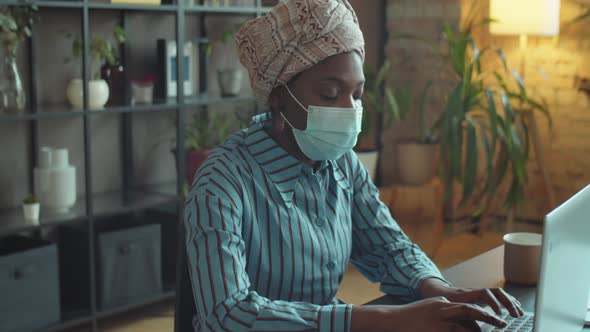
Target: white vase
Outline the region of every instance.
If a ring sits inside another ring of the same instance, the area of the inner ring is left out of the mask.
[[[35,193],[39,199],[40,203],[49,210],[58,213],[67,213],[71,207],[75,204],[77,196],[76,191],[76,171],[74,167],[69,164],[69,157],[67,149],[52,149],[44,146],[41,150],[39,167],[35,168],[34,172],[35,186]]]
[[[109,87],[105,80],[90,80],[88,83],[89,96],[88,103],[89,110],[98,110],[103,109],[109,98]],[[75,110],[79,111],[83,109],[83,83],[82,79],[74,79],[69,82],[66,90],[66,94],[69,101]]]
[[[34,203],[30,204],[23,204],[23,211],[25,222],[28,223],[32,224],[37,225],[39,224],[40,204],[41,203]]]
[[[367,170],[372,181],[374,182],[376,177],[377,166],[379,154],[378,151],[370,151],[368,152],[356,152],[359,160],[364,165]]]
[[[229,97],[238,96],[240,92],[242,84],[242,71],[239,69],[227,69],[218,71],[218,80],[221,93],[222,97]]]
[[[401,142],[397,144],[398,161],[401,182],[410,185],[421,185],[430,181],[436,176],[439,167],[438,158],[439,144],[427,144],[409,141],[407,142]]]

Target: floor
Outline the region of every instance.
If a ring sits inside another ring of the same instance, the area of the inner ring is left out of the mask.
[[[455,224],[447,227],[440,247],[436,254],[432,257],[437,266],[442,270],[496,247],[502,244],[502,236],[504,231],[502,222],[496,222],[494,228],[477,235],[469,231],[470,225]],[[103,323],[100,327],[102,331],[115,332],[154,332],[173,331],[174,313],[174,302],[160,304],[111,319]],[[377,285],[369,282],[356,270],[351,266],[346,273],[337,296],[345,302],[356,304],[363,304],[382,295]],[[514,231],[524,231],[541,232],[540,224],[530,223],[516,223]],[[85,330],[79,328],[69,332],[81,332]]]

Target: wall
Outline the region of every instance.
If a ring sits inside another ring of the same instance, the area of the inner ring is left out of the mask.
[[[558,41],[542,37],[530,37],[526,54],[527,61],[526,82],[530,90],[537,96],[544,97],[548,102],[554,123],[553,132],[549,131],[547,121],[542,117],[538,117],[546,163],[551,175],[558,203],[562,202],[588,184],[590,179],[590,106],[588,98],[574,88],[575,75],[590,76],[590,24],[586,23],[562,32]],[[391,35],[409,32],[436,39],[440,34],[441,23],[445,20],[456,26],[470,6],[471,1],[447,0],[420,0],[416,1],[390,0],[388,4],[388,30]],[[390,38],[387,47],[388,58],[394,61],[411,54],[412,58],[407,65],[396,67],[396,72],[392,73],[393,81],[396,85],[420,85],[424,78],[434,76],[432,59],[427,48],[417,47],[415,43],[406,43]],[[544,184],[533,153],[529,165],[529,184],[527,188],[527,203],[525,209],[519,212],[519,217],[540,220],[550,208],[544,189]],[[493,45],[503,49],[512,68],[519,68],[519,37],[505,37],[491,36],[486,28],[476,31],[476,40],[479,45]],[[393,144],[389,144],[384,152],[383,169],[395,170],[384,174],[386,184],[396,181],[395,168],[396,155]],[[384,141],[391,142],[412,135],[415,122],[393,127],[384,134]],[[572,2],[562,1],[561,20],[565,22],[580,13],[580,8]],[[442,95],[431,97],[429,111],[431,115],[438,114]],[[488,8],[485,4],[481,15],[487,15]],[[438,84],[441,93],[448,87]]]

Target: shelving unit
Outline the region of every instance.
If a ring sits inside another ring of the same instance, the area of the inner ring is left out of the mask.
[[[207,15],[233,15],[258,16],[268,12],[269,8],[261,6],[261,0],[255,0],[254,7],[215,7],[199,5],[187,5],[183,2],[160,6],[113,4],[86,0],[68,1],[34,0],[34,4],[40,8],[39,16],[43,17],[45,9],[62,9],[78,13],[81,17],[81,35],[84,41],[82,61],[82,73],[84,97],[84,111],[71,111],[69,105],[38,105],[37,83],[39,79],[35,64],[39,52],[35,46],[35,30],[28,42],[29,85],[27,91],[29,109],[21,114],[0,114],[0,123],[24,123],[29,130],[27,138],[29,165],[36,165],[40,146],[40,122],[79,119],[83,125],[84,177],[79,176],[77,180],[84,183],[86,195],[78,197],[76,205],[66,214],[49,213],[42,211],[39,225],[29,225],[24,222],[20,207],[0,209],[0,238],[14,234],[26,232],[39,236],[46,230],[69,225],[85,225],[87,232],[89,277],[87,290],[90,301],[88,308],[64,309],[61,322],[42,330],[54,332],[79,326],[88,326],[90,331],[99,331],[99,321],[143,306],[174,298],[174,285],[165,285],[164,292],[140,303],[135,303],[108,310],[99,310],[97,302],[96,228],[104,218],[157,209],[168,211],[178,223],[182,223],[184,194],[184,153],[176,153],[176,181],[167,185],[136,189],[131,180],[133,176],[133,135],[131,131],[134,115],[141,114],[167,113],[174,116],[176,136],[175,145],[181,152],[185,149],[184,134],[187,123],[187,111],[196,109],[205,110],[214,105],[250,103],[254,106],[256,99],[252,97],[218,98],[207,97],[206,85],[200,84],[200,94],[188,97],[183,94],[182,84],[178,84],[176,99],[159,104],[145,105],[128,105],[108,107],[99,111],[89,111],[88,106],[89,51],[90,19],[94,12],[111,11],[119,16],[119,24],[125,29],[128,13],[147,12],[151,14],[173,15],[175,20],[174,32],[178,54],[182,53],[181,47],[187,39],[185,35],[185,20],[187,15],[197,15],[201,25],[199,38],[206,39],[207,35],[204,22]],[[93,193],[93,178],[95,172],[92,161],[92,120],[102,116],[120,116],[122,157],[121,169],[122,181],[120,190],[106,193]],[[207,80],[205,72],[207,64],[205,59],[199,57],[199,81]],[[184,70],[184,64],[179,56],[176,63],[177,78]],[[18,0],[0,0],[0,5],[22,5]],[[130,60],[124,46],[120,53],[123,65]],[[33,192],[33,169],[29,173],[29,191]]]

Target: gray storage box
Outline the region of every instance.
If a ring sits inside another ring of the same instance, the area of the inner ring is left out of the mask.
[[[18,236],[0,239],[0,332],[27,332],[43,328],[56,323],[60,321],[59,281],[58,270],[58,257],[56,245],[42,241]]]
[[[102,233],[98,235],[98,261],[99,305],[102,310],[137,303],[157,296],[163,293],[162,278],[161,229],[159,224],[149,225]]]

